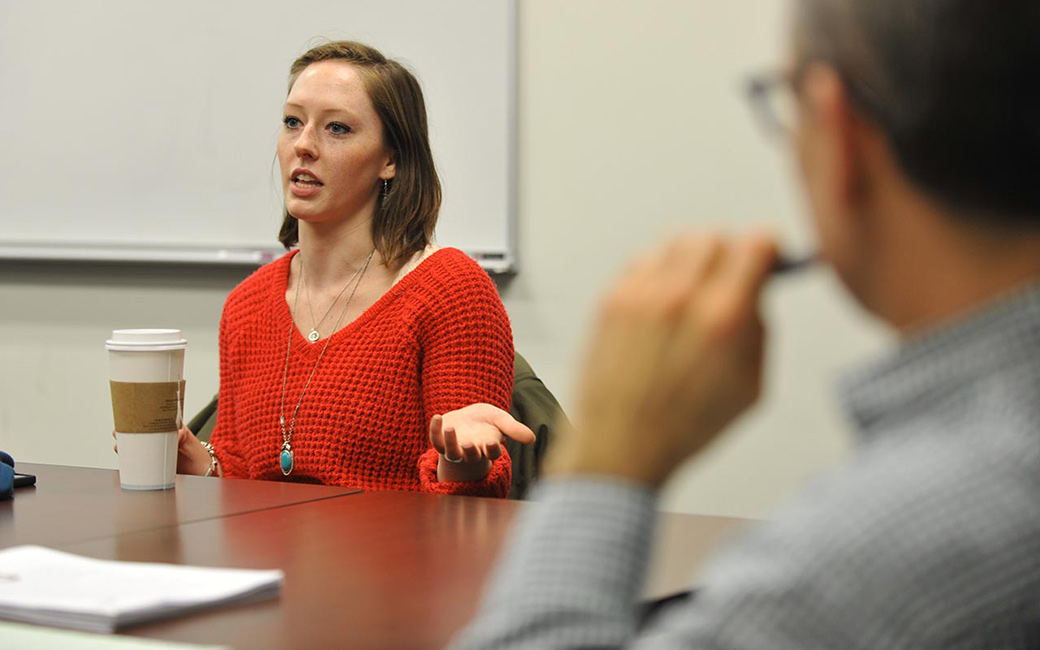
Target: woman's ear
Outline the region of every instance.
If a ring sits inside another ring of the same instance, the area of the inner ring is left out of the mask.
[[[396,152],[389,150],[386,160],[384,164],[384,168],[379,177],[384,180],[389,180],[394,178],[396,174]]]

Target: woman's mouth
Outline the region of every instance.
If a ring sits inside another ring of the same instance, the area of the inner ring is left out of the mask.
[[[321,187],[323,184],[318,179],[311,175],[306,173],[302,173],[293,176],[292,179],[293,184],[299,187]]]
[[[308,170],[300,168],[293,170],[290,176],[290,190],[293,196],[298,197],[307,197],[316,194],[323,186],[322,182]]]

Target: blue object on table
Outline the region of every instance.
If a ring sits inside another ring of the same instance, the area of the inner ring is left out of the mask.
[[[7,453],[0,451],[0,500],[13,498],[14,464],[14,459]]]

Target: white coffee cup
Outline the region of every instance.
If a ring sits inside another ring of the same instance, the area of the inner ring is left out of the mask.
[[[119,461],[120,483],[124,490],[153,490],[173,488],[175,483],[178,431],[183,421],[184,382],[183,377],[184,357],[187,344],[178,329],[128,329],[113,331],[111,339],[106,342],[110,363],[110,385]]]

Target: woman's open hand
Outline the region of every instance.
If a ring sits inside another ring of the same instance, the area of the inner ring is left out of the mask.
[[[525,444],[535,441],[534,433],[526,426],[514,419],[509,413],[491,405],[477,403],[440,415],[434,415],[430,423],[430,442],[440,455],[438,481],[481,481],[489,472],[493,461],[503,454],[502,444],[506,436]]]

